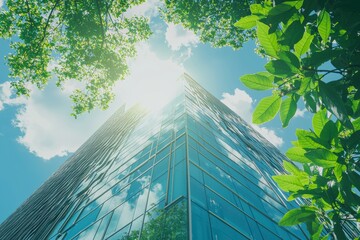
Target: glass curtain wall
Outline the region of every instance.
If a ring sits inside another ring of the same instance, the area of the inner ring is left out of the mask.
[[[285,228],[280,227],[276,224],[287,210],[295,206],[290,204],[274,183],[270,176],[282,171],[281,163],[284,158],[277,149],[260,136],[224,105],[199,86],[196,82],[189,78],[186,87],[186,101],[187,123],[188,151],[190,178],[190,200],[192,239],[306,239],[306,235],[299,227]]]
[[[29,201],[6,222],[0,228],[0,234],[11,239],[118,239],[122,240],[141,239],[167,240],[172,239],[187,240],[282,239],[307,239],[301,227],[282,228],[277,225],[278,221],[288,209],[295,207],[297,203],[285,201],[287,197],[278,188],[270,176],[284,171],[281,162],[285,157],[272,145],[251,128],[238,116],[188,76],[184,75],[180,80],[182,88],[172,101],[159,111],[151,112],[136,106],[126,112],[119,112],[100,128],[48,182],[31,197]],[[33,218],[35,222],[31,222],[28,218]]]
[[[50,239],[173,239],[187,239],[189,235],[188,228],[188,219],[186,173],[186,148],[184,95],[181,94],[159,113],[153,114],[149,113],[137,126],[126,141],[125,146],[113,152],[111,158],[105,165],[94,171],[90,171],[75,192],[72,209],[68,213],[56,226],[49,236]]]

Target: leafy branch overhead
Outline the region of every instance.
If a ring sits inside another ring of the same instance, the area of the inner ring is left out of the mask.
[[[172,22],[177,24],[181,23],[184,27],[193,31],[199,36],[202,42],[209,43],[214,47],[230,46],[234,49],[238,49],[242,47],[243,43],[250,39],[254,38],[254,31],[250,29],[239,30],[234,24],[238,19],[250,14],[249,7],[249,1],[236,1],[232,0],[210,1],[189,1],[169,0],[165,0],[165,6],[162,10],[162,15],[166,22]]]
[[[284,166],[288,174],[273,177],[280,187],[291,194],[288,200],[305,199],[303,207],[287,212],[279,224],[285,227],[305,222],[313,240],[331,235],[341,239],[358,237],[360,231],[356,229],[356,222],[360,222],[360,165],[359,161],[360,151],[360,36],[360,2],[352,0],[332,1],[293,0],[283,1],[266,1],[250,5],[251,14],[240,19],[235,25],[242,31],[256,28],[257,41],[269,61],[265,66],[266,72],[246,75],[240,78],[244,85],[255,90],[265,90],[272,89],[272,95],[261,100],[254,111],[253,122],[260,124],[273,119],[278,112],[283,126],[286,127],[295,114],[299,100],[303,101],[308,111],[314,114],[312,122],[313,130],[297,130],[296,134],[298,139],[287,153],[287,158],[297,162],[296,166],[284,160]],[[323,227],[329,233],[324,236]]]
[[[128,70],[126,62],[128,58],[132,57],[136,54],[135,43],[148,38],[151,33],[146,19],[142,17],[126,17],[125,13],[131,6],[144,2],[139,0],[115,1],[102,1],[98,0],[86,1],[65,1],[55,0],[43,1],[33,0],[17,1],[10,0],[6,2],[7,10],[1,8],[0,17],[0,38],[10,39],[12,51],[7,58],[11,78],[13,78],[12,86],[16,89],[18,95],[30,95],[29,85],[33,84],[42,89],[54,75],[57,79],[57,84],[60,88],[67,81],[75,80],[81,82],[80,87],[74,91],[71,97],[74,103],[73,110],[74,116],[97,107],[106,108],[113,97],[112,88],[117,80],[123,79]]]
[[[97,108],[105,109],[113,98],[112,88],[117,80],[123,79],[128,72],[127,60],[135,55],[136,51],[135,46],[137,42],[148,39],[151,34],[147,18],[141,17],[127,17],[127,12],[131,7],[142,3],[147,0],[120,0],[108,1],[92,0],[88,1],[32,0],[17,1],[6,0],[6,7],[0,10],[0,38],[12,40],[11,47],[13,51],[7,58],[12,84],[18,95],[30,95],[30,85],[34,85],[41,89],[46,86],[50,78],[57,78],[57,87],[63,87],[66,82],[75,80],[81,83],[71,84],[79,87],[72,93],[71,98],[74,104],[72,113],[75,117],[84,112]],[[161,10],[162,16],[168,22],[181,23],[198,34],[203,42],[210,42],[214,47],[230,46],[237,50],[249,39],[254,37],[254,30],[239,31],[234,25],[237,19],[250,13],[248,1],[237,1],[229,0],[208,2],[198,1],[178,1],[164,0],[164,6]]]

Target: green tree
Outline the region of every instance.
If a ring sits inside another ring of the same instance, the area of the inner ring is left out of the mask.
[[[249,2],[254,2],[256,1],[212,0],[187,1],[171,0],[165,0],[165,6],[161,11],[166,22],[172,22],[176,24],[181,24],[186,28],[192,30],[199,35],[201,41],[210,43],[215,47],[231,46],[235,49],[239,49],[247,40],[254,37],[254,30],[240,30],[235,27],[234,24],[240,18],[250,14],[249,7]]]
[[[296,165],[284,160],[284,166],[288,173],[273,177],[280,187],[290,193],[289,201],[298,198],[305,199],[305,204],[299,208],[291,210],[284,215],[279,224],[285,226],[305,223],[312,239],[319,239],[324,226],[331,236],[340,239],[359,237],[359,229],[355,226],[360,220],[360,161],[360,80],[360,2],[355,0],[322,1],[306,0],[267,0],[250,6],[251,14],[240,19],[235,25],[241,30],[256,29],[256,36],[263,54],[267,56],[268,61],[263,72],[243,76],[239,79],[249,88],[257,90],[272,90],[272,94],[259,102],[253,114],[253,122],[259,124],[269,121],[279,113],[283,127],[287,126],[296,112],[298,101],[303,100],[307,110],[313,113],[312,124],[313,128],[309,130],[297,129],[296,134],[298,139],[286,153],[287,157],[297,163]]]
[[[150,34],[150,29],[146,18],[140,17],[126,17],[126,11],[133,6],[141,3],[147,0],[125,0],[103,1],[98,0],[80,1],[38,0],[7,0],[4,8],[0,8],[0,38],[11,40],[10,46],[13,50],[7,57],[7,63],[9,67],[12,84],[18,95],[30,96],[30,85],[34,85],[41,89],[46,86],[50,78],[56,79],[57,86],[61,88],[65,82],[74,80],[80,82],[79,87],[70,96],[73,102],[73,116],[77,116],[82,113],[97,108],[106,109],[113,96],[112,89],[116,81],[125,77],[128,72],[127,59],[132,57],[136,54],[135,43],[148,38]],[[241,47],[243,43],[250,38],[254,37],[254,30],[239,31],[234,25],[237,19],[250,14],[248,1],[171,1],[165,0],[165,7],[162,12],[165,19],[176,23],[180,22],[200,35],[201,40],[205,42],[211,42],[213,46],[231,46],[236,49]]]
[[[151,212],[147,213],[148,221],[144,225],[141,232],[141,236],[139,230],[134,230],[129,233],[129,235],[124,236],[121,240],[133,240],[137,239],[158,240],[184,240],[188,238],[188,234],[187,229],[188,225],[187,222],[187,208],[185,202],[181,202],[164,209],[159,209],[157,208]]]
[[[81,82],[81,86],[72,93],[71,97],[74,103],[73,112],[74,117],[83,112],[89,111],[95,107],[106,108],[113,97],[112,88],[117,80],[124,78],[128,71],[126,60],[136,54],[135,46],[136,42],[149,38],[150,31],[147,19],[140,17],[126,17],[125,12],[131,7],[145,0],[125,0],[103,1],[98,0],[80,1],[38,0],[7,0],[5,8],[0,9],[0,38],[12,40],[10,46],[13,50],[7,57],[7,61],[10,71],[10,78],[12,78],[12,85],[16,90],[18,95],[30,95],[29,84],[35,85],[41,89],[46,85],[51,77],[55,77],[57,81],[57,86],[61,87],[65,81],[75,80]]]

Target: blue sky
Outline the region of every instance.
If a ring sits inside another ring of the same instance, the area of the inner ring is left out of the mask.
[[[104,111],[96,110],[88,114],[84,114],[77,119],[71,118],[71,104],[69,97],[72,89],[76,88],[76,83],[68,83],[62,91],[55,87],[54,81],[50,82],[44,91],[34,89],[30,98],[16,98],[9,87],[8,70],[3,57],[7,55],[10,50],[6,41],[0,40],[0,157],[0,224],[46,180],[120,105],[126,98],[136,100],[136,96],[143,95],[147,90],[146,85],[158,78],[167,79],[185,71],[210,92],[226,104],[246,120],[250,122],[252,112],[257,103],[262,97],[270,95],[271,91],[258,92],[247,89],[239,80],[239,76],[264,70],[265,60],[254,53],[255,44],[251,42],[247,43],[240,51],[234,51],[229,47],[218,49],[211,48],[208,44],[201,44],[194,33],[184,30],[181,26],[162,22],[158,17],[154,7],[158,1],[152,0],[146,4],[136,8],[129,14],[140,13],[151,17],[151,25],[154,33],[150,40],[139,45],[139,56],[130,62],[131,75],[115,87],[117,97],[108,110]],[[291,141],[295,140],[295,128],[302,128],[309,129],[311,121],[310,116],[301,105],[297,114],[286,129],[282,130],[279,115],[272,121],[261,126],[254,126],[259,131],[283,152],[291,146]],[[136,87],[129,91],[127,85],[133,85],[137,80]]]

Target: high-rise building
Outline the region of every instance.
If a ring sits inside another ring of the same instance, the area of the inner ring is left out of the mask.
[[[248,239],[307,239],[306,234],[300,226],[285,228],[278,226],[277,222],[290,209],[296,207],[296,202],[288,202],[270,176],[284,172],[282,165],[284,157],[275,147],[261,136],[237,115],[188,76],[184,74],[178,81],[178,90],[173,99],[159,110],[150,111],[138,105],[126,110],[122,107],[86,142],[75,152],[71,158],[0,226],[0,239],[165,239],[221,240]]]

